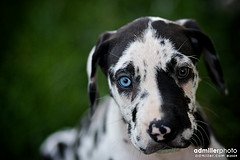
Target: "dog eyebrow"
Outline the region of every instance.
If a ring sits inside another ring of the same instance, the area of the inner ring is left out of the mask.
[[[175,57],[173,58],[168,62],[166,64],[166,68],[168,72],[173,73],[174,71],[175,66],[177,65],[177,61],[176,61]]]
[[[132,61],[129,61],[124,63],[124,67],[119,69],[119,70],[116,71],[115,75],[117,75],[121,73],[128,73],[132,76],[136,75],[135,74],[135,69],[134,65]]]

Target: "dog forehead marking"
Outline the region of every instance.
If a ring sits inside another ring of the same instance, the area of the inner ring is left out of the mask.
[[[126,67],[127,63],[125,63],[130,61],[134,62],[134,65],[140,67],[140,71],[144,71],[143,67],[147,65],[143,65],[148,63],[147,67],[150,69],[147,71],[152,71],[155,75],[155,71],[154,68],[159,67],[163,69],[164,70],[166,70],[166,63],[172,58],[173,54],[178,54],[178,52],[174,47],[174,46],[170,40],[165,38],[159,37],[158,39],[156,36],[156,30],[154,30],[150,25],[143,33],[142,37],[137,39],[134,41],[129,43],[127,48],[124,50],[122,55],[119,60],[115,66],[113,66],[114,71],[116,74],[116,71],[122,68]],[[160,43],[163,42],[165,43]]]

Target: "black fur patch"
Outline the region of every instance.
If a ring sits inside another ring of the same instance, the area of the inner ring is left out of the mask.
[[[143,81],[145,81],[146,80],[147,70],[148,69],[144,69],[144,74]]]
[[[124,124],[127,124],[127,122],[125,118],[123,117],[121,118]]]
[[[112,64],[116,64],[121,56],[122,56],[123,52],[128,46],[131,42],[136,40],[136,36],[138,39],[138,40],[142,40],[142,33],[147,29],[149,20],[146,16],[146,18],[142,18],[132,22],[120,28],[112,37],[113,41],[110,42],[110,48],[108,52],[109,54],[110,52],[108,59],[105,63],[109,64],[106,66],[111,66]]]
[[[124,138],[123,141],[124,143],[128,144],[130,142],[128,140]]]
[[[65,154],[65,149],[66,151],[67,145],[65,143],[61,142],[59,142],[57,146],[58,148],[59,153],[61,158],[64,158]]]
[[[93,106],[96,98],[97,96],[97,91],[96,93],[97,88],[95,83],[90,83],[89,86],[89,94],[90,98],[91,106]]]
[[[146,151],[147,150],[141,147],[139,148],[140,150],[141,151],[145,153]]]
[[[166,68],[167,72],[170,72],[168,73],[173,74],[175,72],[175,68],[177,63],[176,59],[172,57],[172,59],[170,60],[171,61],[166,64]]]
[[[94,134],[94,147],[97,147],[99,139],[99,134],[97,129]]]
[[[103,121],[103,125],[102,129],[103,133],[106,133],[107,129],[107,121],[108,109],[106,106],[105,109]]]
[[[139,75],[135,78],[135,82],[139,84],[141,80],[141,76]]]
[[[140,99],[143,99],[148,96],[148,93],[147,92],[143,92],[140,97]]]
[[[132,93],[131,102],[132,100],[133,102],[139,93],[138,84],[137,82],[134,86],[133,91],[132,89]]]
[[[109,70],[108,73],[108,77],[110,78],[111,82],[112,83],[116,81],[115,77],[114,79],[114,74],[112,70]]]
[[[189,36],[185,35],[183,27],[180,26],[175,24],[171,23],[166,24],[164,21],[158,20],[160,21],[156,21],[152,22],[152,24],[153,28],[157,31],[156,33],[156,37],[163,37],[167,39],[171,39],[172,43],[176,49],[177,49],[182,53],[187,55],[191,55],[195,54],[194,49],[193,51],[191,42],[188,37]],[[164,42],[160,42],[160,44],[164,45]]]
[[[82,138],[78,137],[75,142],[75,145],[77,148],[81,146],[81,139]]]
[[[143,60],[143,64],[145,68],[148,66],[145,60]]]
[[[136,120],[137,108],[138,107],[135,107],[132,112],[132,120],[135,124]]]
[[[128,134],[131,135],[131,131],[132,127],[130,123],[128,123]]]
[[[191,103],[191,99],[187,97],[185,97],[186,102],[187,104]]]
[[[53,160],[53,158],[49,155],[42,155],[43,160]]]
[[[178,133],[182,132],[184,128],[189,128],[191,127],[191,123],[188,117],[187,111],[188,112],[189,111],[189,107],[188,106],[189,100],[185,97],[184,92],[176,83],[174,79],[167,73],[161,69],[157,69],[156,72],[156,77],[159,90],[161,97],[163,101],[162,104],[161,109],[164,114],[166,118],[163,118],[161,123],[166,126],[168,126],[175,135],[174,136]]]
[[[161,45],[165,45],[165,41],[163,39],[160,43]]]
[[[163,100],[163,105],[166,104],[173,104],[178,106],[181,107],[181,110],[187,112],[189,109],[187,104],[188,104],[186,97],[185,97],[183,89],[178,86],[173,78],[167,73],[161,69],[157,69],[156,72],[156,77],[158,86],[160,93],[160,94]]]
[[[140,70],[139,71],[139,67],[137,67],[136,73],[139,74]]]
[[[116,78],[120,76],[119,75],[123,74],[127,74],[132,77],[136,76],[135,75],[135,68],[132,61],[128,62],[129,63],[125,66],[127,67],[122,68],[117,71],[116,70],[115,76]]]
[[[138,135],[136,138],[137,141],[140,141],[141,139]]]
[[[81,159],[75,151],[74,156],[75,160],[81,160]]]
[[[147,74],[147,66],[149,65],[147,65],[145,60],[143,60],[144,72],[143,81],[145,81]]]

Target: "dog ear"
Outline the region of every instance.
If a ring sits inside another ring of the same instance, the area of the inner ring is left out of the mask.
[[[93,114],[95,110],[95,108],[98,102],[97,101],[97,100],[99,96],[97,82],[97,66],[100,65],[103,71],[106,72],[107,62],[107,55],[109,52],[109,48],[111,39],[113,32],[107,32],[102,34],[101,34],[97,43],[96,46],[93,47],[88,57],[87,65],[88,83],[88,92],[90,100],[91,114]]]
[[[185,27],[186,28],[199,30],[200,31],[201,30],[199,26],[195,20],[191,19],[180,19],[176,21],[175,22],[180,25]]]
[[[182,19],[175,22],[186,28],[185,30],[192,44],[192,45],[198,53],[197,57],[200,57],[201,52],[202,53],[208,73],[213,83],[217,86],[221,93],[225,94],[225,96],[228,92],[224,81],[223,74],[223,73],[218,56],[216,52],[213,44],[210,38],[202,32],[196,21],[189,19]]]

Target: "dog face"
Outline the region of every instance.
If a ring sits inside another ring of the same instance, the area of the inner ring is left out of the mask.
[[[182,147],[186,145],[186,140],[189,140],[192,135],[196,125],[193,119],[193,112],[195,109],[195,93],[197,88],[198,78],[198,74],[194,64],[189,57],[178,51],[171,42],[171,40],[156,36],[156,30],[150,27],[143,31],[141,38],[137,39],[129,44],[116,64],[110,67],[108,79],[109,84],[112,95],[119,107],[123,117],[127,123],[131,140],[136,147],[148,152],[153,151],[148,147],[158,148],[167,146],[153,145],[153,142],[162,142],[172,140],[168,145]]]
[[[96,47],[92,51],[89,57],[88,64],[89,83],[90,99],[94,108],[97,90],[95,72],[96,74],[96,64],[99,64],[107,77],[111,95],[118,105],[128,129],[128,133],[132,143],[137,148],[147,154],[153,153],[160,149],[173,148],[181,148],[186,147],[190,144],[190,140],[197,128],[196,119],[194,115],[196,111],[195,96],[199,80],[198,71],[197,73],[196,65],[202,51],[206,52],[205,59],[207,63],[208,69],[213,81],[221,90],[225,89],[221,68],[212,44],[208,37],[201,32],[195,22],[191,21],[180,21],[174,22],[166,20],[160,18],[146,17],[134,21],[116,31],[103,34],[100,39]]]

